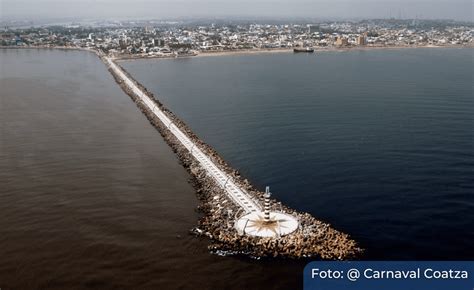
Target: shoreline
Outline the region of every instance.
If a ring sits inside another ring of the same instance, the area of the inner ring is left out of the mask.
[[[165,55],[121,54],[113,57],[114,62],[118,62],[132,60],[159,59],[171,59],[220,56],[231,56],[236,55],[238,56],[247,55],[293,53],[293,48],[259,48],[255,49],[245,49],[216,51],[203,51],[193,55]],[[305,54],[316,55],[322,52],[338,52],[361,51],[384,50],[415,49],[455,49],[474,49],[474,45],[426,45],[422,46],[371,46],[337,47],[333,46],[329,47],[316,47],[313,53],[307,53]],[[0,49],[50,49],[67,50],[90,51],[97,52],[97,50],[92,48],[72,46],[0,46]]]
[[[470,47],[466,46],[441,46],[429,45],[427,46],[366,46],[344,47],[315,47],[313,53],[306,53],[309,54],[316,54],[319,52],[341,52],[357,50],[357,51],[372,50],[388,50],[392,49],[396,50],[400,49],[431,48],[474,48],[474,46]],[[244,50],[226,51],[204,52],[200,52],[196,57],[214,56],[243,55],[260,54],[283,53],[293,53],[293,48],[278,48],[276,49],[266,49]]]
[[[239,56],[246,55],[270,54],[293,53],[293,48],[276,48],[274,49],[250,49],[238,50],[216,51],[207,51],[199,52],[195,55],[182,55],[178,56],[174,55],[118,55],[113,59],[117,62],[131,60],[156,59],[168,59],[204,57],[221,56],[231,56],[235,55]],[[384,50],[414,49],[433,49],[454,48],[463,49],[474,48],[474,46],[446,45],[442,46],[436,45],[428,45],[424,46],[366,46],[344,47],[316,47],[314,53],[306,53],[315,55],[321,52],[338,52],[361,51]]]

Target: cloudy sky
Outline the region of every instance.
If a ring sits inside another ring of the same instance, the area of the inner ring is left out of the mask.
[[[258,17],[293,18],[303,17],[308,18],[384,18],[391,17],[434,19],[440,19],[473,20],[473,0],[467,0],[231,0],[100,0],[0,0],[0,18],[29,20],[33,19],[64,18],[78,19],[83,18],[130,18],[145,18],[164,19],[194,17],[213,17],[217,18],[230,17],[241,17],[254,18]]]

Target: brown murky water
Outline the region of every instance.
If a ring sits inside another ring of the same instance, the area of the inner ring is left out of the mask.
[[[105,67],[95,55],[86,52],[49,50],[0,50],[0,289],[297,289],[301,288],[304,262],[286,261],[258,261],[245,258],[215,256],[207,252],[208,241],[187,233],[195,225],[199,215],[196,211],[197,202],[194,190],[188,182],[190,177],[154,128],[115,83]]]

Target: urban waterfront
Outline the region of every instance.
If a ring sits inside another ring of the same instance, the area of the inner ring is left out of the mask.
[[[0,50],[1,111],[0,116],[0,177],[2,184],[0,191],[0,258],[0,289],[46,289],[89,288],[112,289],[188,289],[197,284],[204,289],[260,289],[273,284],[275,289],[298,289],[301,285],[301,274],[306,261],[274,260],[253,260],[248,258],[211,256],[207,248],[210,240],[189,235],[189,230],[195,226],[200,215],[196,211],[197,203],[195,191],[189,183],[189,174],[184,170],[167,144],[115,82],[103,63],[93,53],[74,51],[23,49]],[[227,282],[235,277],[239,277],[230,286]]]
[[[364,48],[409,47],[473,47],[473,22],[445,20],[422,20],[416,19],[378,19],[355,21],[319,21],[311,22],[299,21],[287,23],[280,21],[267,23],[259,21],[167,21],[146,20],[140,21],[104,21],[55,25],[25,26],[20,23],[12,22],[13,27],[8,27],[8,21],[0,35],[0,46],[11,47],[61,47],[90,48],[102,51],[107,54],[127,58],[160,57],[179,57],[210,53],[279,50],[313,51],[313,47],[330,50],[337,49]]]
[[[471,1],[381,0],[377,1],[279,0],[232,1],[154,0],[131,1],[39,0],[0,0],[0,290],[62,289],[131,289],[276,290],[463,289],[474,284],[474,27]]]
[[[401,49],[393,50],[338,52],[321,52],[314,55],[294,55],[290,53],[189,58],[173,60],[140,60],[121,63],[128,71],[192,128],[197,135],[212,146],[235,168],[260,187],[270,185],[277,198],[293,208],[308,212],[350,234],[367,249],[366,258],[379,259],[472,259],[474,254],[470,242],[474,236],[472,229],[474,149],[473,136],[472,49]]]

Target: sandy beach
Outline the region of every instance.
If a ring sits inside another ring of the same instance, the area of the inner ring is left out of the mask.
[[[164,58],[162,59],[177,58],[202,57],[219,56],[245,55],[264,54],[293,53],[293,48],[276,48],[274,49],[252,49],[238,50],[216,51],[205,51],[199,52],[195,55],[183,55],[179,56],[173,55],[145,55],[141,54],[133,55],[119,55],[114,58],[117,61],[139,59],[157,59]],[[358,50],[358,51],[381,50],[390,50],[422,48],[474,48],[474,46],[446,45],[441,46],[437,45],[427,45],[425,46],[366,46],[344,47],[337,47],[333,46],[329,47],[319,47],[315,48],[314,54],[321,52],[344,52]]]

